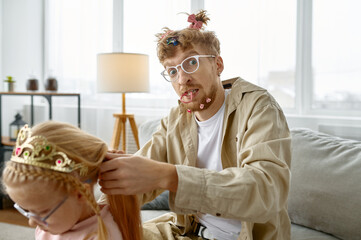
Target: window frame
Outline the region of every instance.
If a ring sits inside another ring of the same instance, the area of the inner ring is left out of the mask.
[[[312,43],[313,37],[312,33],[313,19],[313,0],[303,1],[305,0],[297,0],[297,25],[296,62],[296,87],[295,85],[296,93],[296,109],[287,109],[287,112],[304,116],[332,116],[343,117],[347,116],[352,117],[361,117],[361,112],[355,109],[349,110],[313,109],[312,107],[313,101],[313,91],[312,56]]]
[[[352,117],[361,117],[361,112],[355,109],[351,110],[342,110],[316,109],[312,109],[313,97],[313,87],[312,64],[312,48],[313,0],[297,0],[296,37],[296,49],[295,84],[295,108],[284,108],[284,111],[288,114],[302,116],[330,116],[343,117],[347,116]],[[113,52],[122,52],[124,48],[124,42],[123,38],[124,28],[123,24],[124,20],[124,0],[113,0]],[[204,9],[205,4],[205,0],[190,0],[191,6],[191,12],[196,12],[201,9]],[[48,47],[46,33],[44,36],[44,53],[48,53]],[[43,58],[44,60],[43,69],[47,69],[46,65],[47,61],[47,54],[44,54]],[[44,4],[45,18],[46,19],[47,13],[47,4],[45,0]],[[44,26],[45,32],[48,32],[48,27],[45,20]],[[153,99],[154,97],[151,93],[148,98]],[[133,97],[129,96],[129,100]],[[160,106],[164,108],[168,106]]]

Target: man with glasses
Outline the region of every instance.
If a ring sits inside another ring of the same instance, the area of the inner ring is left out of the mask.
[[[158,56],[164,68],[162,75],[173,87],[179,97],[179,105],[171,110],[169,115],[161,121],[160,129],[153,135],[151,140],[133,156],[111,153],[107,155],[108,160],[102,164],[100,182],[103,192],[109,194],[139,194],[141,203],[149,202],[166,189],[170,191],[169,202],[171,210],[177,214],[171,213],[144,224],[144,239],[188,239],[203,238],[226,239],[290,239],[290,222],[287,211],[287,203],[290,175],[290,135],[284,114],[272,96],[264,89],[238,78],[231,85],[230,89],[224,89],[220,76],[225,67],[220,54],[219,41],[213,32],[190,28],[178,31],[167,31],[159,35],[158,48]],[[208,20],[198,14],[195,18],[199,22]]]

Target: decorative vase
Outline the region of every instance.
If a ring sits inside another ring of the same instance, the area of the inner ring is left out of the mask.
[[[14,82],[8,82],[8,92],[14,92]]]
[[[38,80],[34,78],[35,79],[28,79],[26,86],[26,89],[29,91],[37,91],[39,86],[38,85]]]
[[[46,81],[45,85],[45,89],[48,91],[57,91],[58,88],[57,81],[55,78],[49,77]]]

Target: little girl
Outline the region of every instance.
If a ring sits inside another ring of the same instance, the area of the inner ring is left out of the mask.
[[[27,126],[23,127],[19,133],[11,159],[7,162],[2,175],[2,181],[6,192],[15,203],[14,207],[25,216],[29,218],[29,225],[35,227],[36,240],[55,239],[82,239],[115,240],[124,239],[141,240],[141,233],[140,212],[136,196],[125,196],[119,195],[107,196],[109,205],[98,205],[94,197],[93,188],[98,179],[99,167],[107,153],[107,145],[101,140],[69,124],[50,121],[38,125],[31,129]]]

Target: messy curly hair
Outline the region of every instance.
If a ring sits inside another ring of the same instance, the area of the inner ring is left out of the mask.
[[[173,31],[166,27],[164,27],[162,33],[155,34],[158,39],[157,49],[157,53],[159,60],[162,64],[168,58],[174,57],[178,45],[182,51],[185,51],[194,48],[196,44],[201,47],[207,54],[220,55],[220,43],[216,35],[213,31],[207,31],[203,30],[204,26],[200,29],[189,28],[185,28],[181,30]],[[195,20],[203,22],[203,26],[208,24],[206,23],[210,20],[207,15],[205,10],[200,10],[195,16]],[[168,38],[176,38],[179,44],[176,46],[167,43]]]

